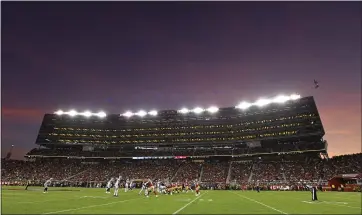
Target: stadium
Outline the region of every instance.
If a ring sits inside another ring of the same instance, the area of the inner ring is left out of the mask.
[[[51,114],[45,114],[36,141],[37,146],[25,155],[26,161],[2,160],[2,197],[3,213],[8,214],[30,213],[35,214],[65,214],[69,213],[84,214],[245,214],[361,214],[361,170],[362,154],[348,155],[328,158],[328,144],[324,137],[325,133],[314,98],[293,94],[288,96],[282,95],[267,99],[260,99],[254,102],[243,102],[233,107],[221,108],[214,106],[206,107],[182,108],[178,110],[149,110],[127,111],[121,114],[108,114],[102,111],[98,113],[59,110]],[[315,188],[318,192],[318,201],[312,201],[311,192]],[[116,194],[112,195],[114,187],[123,188]],[[49,189],[43,193],[43,185]],[[118,182],[110,180],[114,177]]]

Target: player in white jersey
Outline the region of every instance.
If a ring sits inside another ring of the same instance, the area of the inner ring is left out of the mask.
[[[106,188],[106,193],[110,193],[110,190],[112,186],[112,184],[114,180],[114,178],[111,178],[108,182]]]
[[[44,185],[44,189],[43,193],[47,193],[48,189],[48,185],[49,187],[52,182],[53,178],[51,178],[45,182]]]
[[[160,193],[160,189],[161,181],[159,180],[156,181],[156,186],[155,186],[158,193]]]
[[[130,181],[128,178],[125,183],[125,191],[126,193],[129,189],[131,184],[130,185]]]
[[[120,184],[121,178],[121,176],[119,176],[116,181],[114,187],[115,188],[114,192],[114,196],[117,197],[118,197],[118,192]]]
[[[166,185],[165,184],[161,182],[159,186],[160,186],[159,189],[160,189],[160,193],[166,194]]]
[[[146,186],[146,182],[143,181],[142,184],[141,190],[139,191],[139,195],[143,192],[141,191],[145,191],[145,196],[146,194],[146,189],[147,191]]]

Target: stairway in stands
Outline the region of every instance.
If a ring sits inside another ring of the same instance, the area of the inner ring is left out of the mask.
[[[228,174],[226,180],[226,184],[229,184],[230,182],[232,171],[232,163],[234,162],[230,162],[228,170]]]
[[[250,175],[248,181],[249,184],[252,180],[253,176],[253,171],[255,167],[256,169],[256,165],[258,164],[254,163],[250,171]]]

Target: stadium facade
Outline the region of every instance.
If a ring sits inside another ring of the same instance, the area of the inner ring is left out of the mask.
[[[140,111],[136,113],[128,112],[121,114],[106,114],[102,112],[95,114],[88,112],[79,113],[75,111],[64,112],[60,111],[53,114],[45,114],[36,142],[39,147],[30,151],[25,157],[71,157],[94,158],[160,158],[179,158],[208,156],[238,157],[263,154],[312,152],[321,153],[327,156],[327,143],[323,138],[325,132],[313,97],[302,97],[293,95],[288,97],[280,96],[271,100],[261,99],[254,103],[242,103],[235,107],[221,108],[211,107],[207,109],[200,108],[175,110],[153,111],[148,112]]]

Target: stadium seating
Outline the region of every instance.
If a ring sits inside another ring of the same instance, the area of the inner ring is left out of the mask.
[[[362,161],[362,154],[355,154],[351,155],[338,156],[331,159],[311,159],[307,157],[303,159],[289,160],[280,159],[273,161],[269,161],[262,159],[240,162],[232,162],[231,166],[229,161],[221,161],[213,160],[212,162],[206,161],[202,163],[192,162],[188,160],[160,159],[162,160],[132,160],[124,161],[114,160],[112,161],[104,160],[93,162],[77,159],[45,159],[45,158],[32,161],[2,160],[1,176],[3,181],[22,181],[31,180],[44,181],[52,177],[56,180],[79,182],[99,182],[104,183],[112,177],[120,175],[127,178],[134,179],[143,179],[147,178],[156,179],[167,179],[176,182],[198,179],[205,183],[224,183],[250,184],[258,181],[261,183],[274,183],[278,181],[285,184],[293,184],[303,181],[312,181],[327,180],[338,174],[361,173],[360,165]]]

